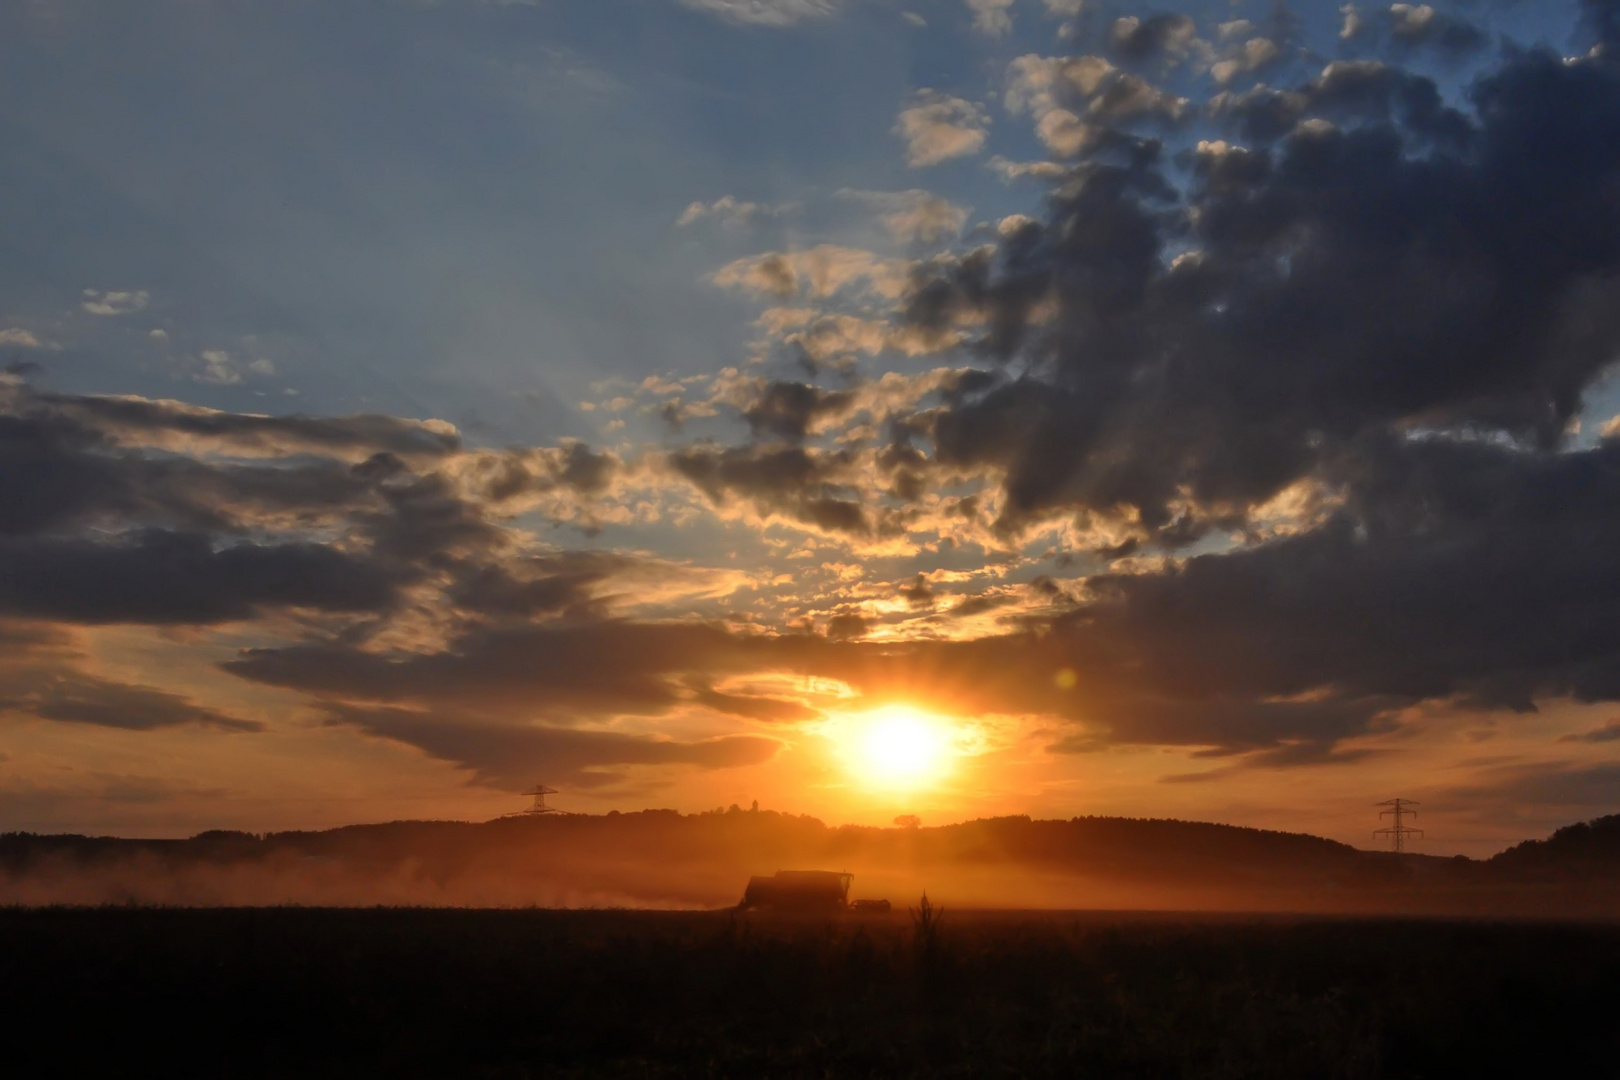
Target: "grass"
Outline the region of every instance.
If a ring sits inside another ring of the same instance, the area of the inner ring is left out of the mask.
[[[728,914],[394,909],[48,909],[0,911],[0,1007],[7,1018],[9,1075],[75,1077],[148,1063],[170,1077],[1094,1077],[1277,1078],[1614,1076],[1620,1050],[1612,1003],[1620,1000],[1620,926],[1420,921],[981,914],[927,907],[912,917],[775,919]]]

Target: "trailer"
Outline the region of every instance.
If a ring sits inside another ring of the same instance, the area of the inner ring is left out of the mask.
[[[854,876],[850,873],[826,871],[778,871],[774,876],[752,876],[739,907],[746,910],[757,908],[798,911],[843,911],[847,906],[848,892]]]

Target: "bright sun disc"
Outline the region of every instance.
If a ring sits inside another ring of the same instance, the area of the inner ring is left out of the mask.
[[[859,718],[852,740],[856,767],[869,779],[887,786],[912,787],[936,779],[947,769],[950,752],[949,732],[941,721],[905,707],[892,706]]]

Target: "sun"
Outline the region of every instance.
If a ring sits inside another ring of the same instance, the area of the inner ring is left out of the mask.
[[[864,714],[849,717],[850,722],[842,739],[844,754],[854,771],[871,784],[892,789],[907,789],[921,787],[940,779],[949,771],[954,756],[951,727],[943,720],[907,706],[892,705]]]

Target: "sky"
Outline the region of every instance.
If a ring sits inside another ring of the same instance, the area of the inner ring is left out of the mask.
[[[1430,5],[1221,0],[1172,6],[1083,0],[18,0],[0,15],[0,829],[169,836],[222,827],[264,831],[405,818],[481,819],[519,808],[536,782],[576,812],[747,805],[871,825],[911,813],[929,825],[993,815],[1170,817],[1305,831],[1371,847],[1381,799],[1417,799],[1424,852],[1478,856],[1620,808],[1620,8],[1613,0],[1458,0]]]

